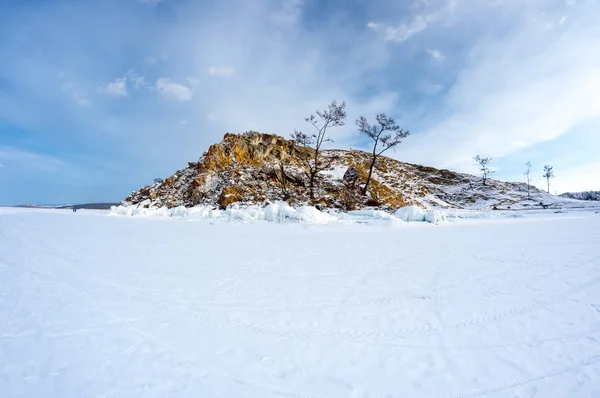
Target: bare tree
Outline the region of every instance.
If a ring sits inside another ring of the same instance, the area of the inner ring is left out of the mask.
[[[548,194],[549,192],[550,194],[550,179],[555,177],[554,174],[553,170],[553,166],[545,165],[544,168],[544,173],[543,177],[547,179]]]
[[[301,131],[295,129],[293,134],[291,134],[291,138],[296,141],[296,143],[305,147],[309,147],[311,144],[311,137],[307,134],[306,134]]]
[[[527,198],[529,201],[530,197],[530,174],[532,169],[532,165],[530,161],[529,160],[526,164],[526,170],[524,174],[527,178]]]
[[[483,158],[479,156],[481,155],[478,155],[474,157],[474,159],[480,166],[480,171],[482,171],[483,183],[484,187],[485,186],[489,175],[495,173],[495,171],[489,168],[488,165],[491,162],[492,158]]]
[[[374,167],[378,157],[386,151],[397,146],[405,138],[410,134],[409,131],[401,129],[396,123],[394,119],[388,116],[384,113],[380,113],[376,115],[376,123],[372,125],[368,123],[367,119],[362,116],[355,120],[360,133],[366,135],[374,141],[370,166],[368,176],[363,191],[363,195],[366,195]]]
[[[288,182],[288,176],[286,172],[286,168],[290,163],[292,154],[295,148],[292,146],[287,150],[282,150],[279,157],[278,162],[279,170],[275,172],[275,174],[281,185],[282,197],[284,201],[288,200],[290,197],[287,184]]]
[[[320,157],[320,153],[323,143],[333,141],[328,134],[327,130],[331,127],[343,126],[345,123],[346,113],[345,108],[346,106],[345,101],[338,105],[336,101],[332,101],[328,106],[328,110],[316,111],[316,115],[312,114],[304,119],[314,127],[315,133],[310,135],[297,130],[292,134],[292,138],[298,143],[306,147],[310,147],[314,149],[314,156],[305,160],[308,170],[307,174],[309,181],[309,190],[311,199],[314,199],[314,187],[316,178],[318,173],[328,168],[332,164],[332,159],[324,163]]]

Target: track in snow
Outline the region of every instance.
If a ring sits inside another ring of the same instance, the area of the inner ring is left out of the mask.
[[[600,396],[600,230],[597,214],[580,213],[444,225],[312,227],[258,223],[248,225],[109,217],[99,212],[0,210],[0,382],[3,397],[81,396],[140,397],[234,396],[239,397],[283,396],[296,398],[371,397],[581,397]]]

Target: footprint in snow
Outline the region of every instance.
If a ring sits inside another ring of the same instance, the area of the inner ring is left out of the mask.
[[[38,363],[30,362],[23,368],[23,384],[30,386],[37,386],[43,383],[49,372],[49,365],[48,361],[43,361],[42,363]]]
[[[524,386],[517,389],[510,397],[511,398],[532,398],[536,396],[537,392],[537,388],[531,385],[527,385],[529,386]]]
[[[591,380],[595,380],[600,379],[600,370],[597,370],[592,367],[588,367],[590,368],[584,368],[577,376],[577,378],[580,382],[582,384]]]
[[[266,369],[270,376],[274,378],[281,379],[285,378],[286,374],[284,370],[280,368],[276,365],[275,360],[270,357],[264,357],[261,361],[261,362]]]
[[[368,393],[362,389],[358,388],[354,388],[350,396],[350,398],[368,398]]]

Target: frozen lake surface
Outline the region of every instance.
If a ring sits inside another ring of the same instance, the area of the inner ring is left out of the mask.
[[[7,209],[0,209],[0,395],[4,397],[183,397],[402,398],[406,397],[445,398],[487,397],[494,398],[600,398],[600,213],[581,211],[454,221],[439,225],[424,223],[308,226],[299,224],[250,223],[112,216],[105,212]]]

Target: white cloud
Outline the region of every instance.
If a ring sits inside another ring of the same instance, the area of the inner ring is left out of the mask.
[[[446,8],[433,12],[426,12],[413,16],[409,22],[405,22],[398,25],[391,25],[374,22],[368,22],[367,27],[377,32],[381,32],[385,41],[398,42],[403,42],[420,33],[428,29],[430,25],[440,18],[439,17],[450,10]]]
[[[154,57],[147,57],[146,59],[145,57],[145,62],[152,65],[152,64],[156,64],[158,61],[158,59]]]
[[[73,82],[68,81],[63,83],[61,87],[62,91],[66,92],[79,106],[84,107],[90,107],[90,102],[86,94],[79,89]]]
[[[62,160],[50,155],[43,154],[8,146],[0,146],[0,156],[6,164],[17,166],[19,171],[23,171],[24,167],[30,170],[34,170],[38,171],[43,170],[49,171],[61,169],[69,165],[69,164]],[[12,169],[15,167],[9,167]]]
[[[103,86],[98,87],[98,92],[104,93],[108,95],[119,97],[128,96],[127,85],[127,78],[125,77],[123,78],[118,78],[114,81],[107,84]]]
[[[138,89],[146,85],[147,85],[147,83],[144,77],[138,76],[133,81],[133,83],[132,83],[135,89]]]
[[[131,90],[138,90],[148,85],[147,81],[144,77],[137,74],[135,70],[131,69],[126,73],[124,77],[118,78],[111,82],[105,85],[98,87],[97,90],[99,93],[103,93],[111,96],[118,97],[123,97],[128,96]]]
[[[159,78],[156,82],[156,89],[164,95],[165,97],[181,101],[188,101],[192,99],[193,94],[191,90],[186,86],[173,82],[168,78]]]
[[[188,124],[188,121],[186,120],[182,120],[178,123],[180,123],[180,125],[184,126]]]
[[[600,182],[598,179],[598,170],[600,170],[600,162],[594,162],[565,169],[555,169],[555,178],[550,180],[550,188],[552,193],[556,192],[560,194],[565,192],[592,191],[600,190]],[[545,187],[546,180],[539,184],[544,187]]]
[[[208,70],[209,74],[213,75],[214,76],[224,77],[228,77],[234,74],[235,72],[235,68],[230,66],[225,67],[221,67],[211,66]]]
[[[0,168],[4,168],[4,166],[1,162],[0,164]]]
[[[409,23],[401,24],[395,27],[389,26],[385,28],[385,37],[384,35],[386,41],[401,42],[405,41],[417,34],[425,30],[428,26],[433,16],[427,16],[418,15]]]
[[[132,69],[126,74],[126,78],[129,83],[133,88],[133,89],[138,90],[148,84],[145,78],[144,77],[139,75]]]
[[[440,50],[434,49],[427,49],[426,52],[434,59],[438,61],[442,61],[446,58],[445,57]]]
[[[292,27],[297,25],[302,16],[303,10],[304,0],[280,0],[280,8],[276,12],[271,15],[271,20],[274,24],[285,27]]]
[[[439,93],[444,90],[444,86],[441,84],[437,84],[432,82],[424,81],[425,82],[421,82],[418,86],[419,91],[429,95],[434,95]]]
[[[555,139],[588,120],[600,117],[600,71],[597,67],[600,63],[600,50],[595,43],[600,31],[600,27],[583,10],[577,23],[572,23],[564,30],[544,31],[543,35],[537,27],[526,24],[516,26],[505,36],[492,39],[482,39],[472,50],[463,69],[444,100],[447,105],[443,117],[424,121],[429,126],[426,130],[406,141],[406,147],[409,151],[409,161],[417,161],[439,166],[472,171],[472,156],[479,153],[496,158],[500,158],[511,155],[535,145]]]
[[[90,103],[89,99],[84,96],[80,96],[77,94],[73,94],[73,97],[79,106],[84,107],[89,107],[91,103]]]
[[[190,85],[195,86],[199,84],[199,79],[196,77],[190,77],[186,78],[186,80]]]
[[[413,5],[413,14],[408,20],[398,24],[394,24],[375,22],[369,22],[367,25],[368,28],[381,33],[385,41],[398,42],[404,42],[408,40],[431,27],[435,24],[438,25],[445,24],[454,14],[461,5],[469,7],[470,6],[477,5],[477,1],[441,0],[417,0]]]

